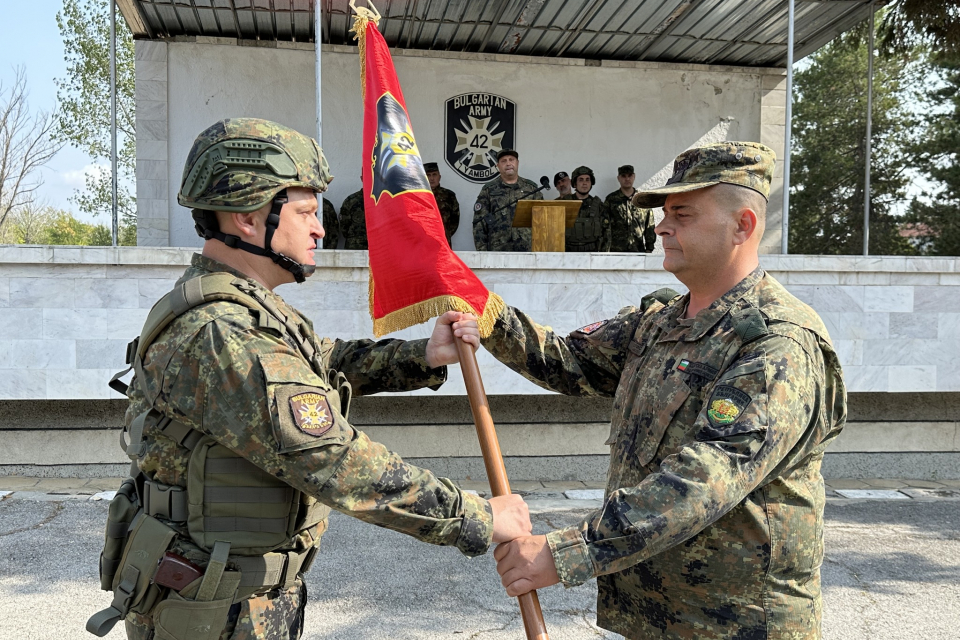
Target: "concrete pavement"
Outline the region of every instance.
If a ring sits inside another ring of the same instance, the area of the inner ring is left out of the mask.
[[[308,581],[310,595],[305,638],[351,640],[453,638],[484,640],[519,639],[524,637],[515,602],[501,592],[492,556],[467,560],[454,549],[426,546],[406,537],[335,514]],[[933,488],[915,498],[872,500],[834,498],[828,499],[824,575],[824,637],[830,640],[878,640],[920,637],[931,640],[957,639],[960,627],[960,502],[949,489]],[[34,484],[4,498],[0,504],[0,594],[4,615],[0,616],[0,639],[93,638],[82,629],[87,617],[109,603],[109,594],[97,590],[96,564],[108,502],[77,496],[62,486],[59,494],[37,492]],[[594,584],[572,589],[553,587],[539,593],[552,640],[571,640],[620,637],[597,629]],[[582,498],[567,500],[551,486],[528,494],[538,533],[576,521],[599,501]],[[124,638],[119,626],[107,637],[114,640]]]

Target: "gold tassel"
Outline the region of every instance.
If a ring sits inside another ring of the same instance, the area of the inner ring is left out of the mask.
[[[354,38],[358,41],[358,46],[360,61],[361,95],[365,99],[365,67],[366,29],[368,22],[373,22],[376,27],[382,17],[370,0],[366,1],[370,8],[356,7],[355,0],[350,0],[349,4],[356,14],[354,20],[351,30],[354,34]]]
[[[483,312],[479,313],[462,298],[451,295],[443,295],[419,302],[390,313],[382,318],[377,319],[374,314],[374,281],[371,273],[369,284],[369,298],[370,314],[373,319],[374,335],[378,338],[390,333],[423,323],[448,311],[453,310],[476,315],[480,334],[483,339],[491,334],[497,319],[505,307],[505,303],[497,294],[490,292]]]

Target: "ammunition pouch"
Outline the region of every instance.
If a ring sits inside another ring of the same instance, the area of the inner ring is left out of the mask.
[[[121,485],[109,506],[104,545],[99,562],[99,570],[102,590],[107,591],[112,590],[114,581],[126,544],[131,525],[140,507],[134,478],[127,478]]]

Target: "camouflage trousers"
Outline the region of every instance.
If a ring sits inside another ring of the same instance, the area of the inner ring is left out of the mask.
[[[303,633],[304,612],[307,601],[307,588],[301,577],[296,585],[285,591],[278,590],[234,604],[230,610],[227,621],[219,640],[299,640]],[[136,616],[130,615],[125,622],[128,640],[154,640],[155,633],[152,621],[148,616]]]

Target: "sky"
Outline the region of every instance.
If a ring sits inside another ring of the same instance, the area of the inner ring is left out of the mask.
[[[5,19],[0,20],[0,81],[5,89],[12,84],[17,66],[24,66],[26,73],[29,106],[32,112],[53,110],[56,106],[56,87],[53,79],[65,77],[66,73],[62,40],[56,22],[56,15],[62,6],[62,0],[0,0],[0,7],[7,9]],[[67,146],[62,149],[42,171],[43,184],[38,191],[39,198],[47,204],[68,210],[89,222],[92,218],[84,218],[69,200],[75,190],[84,186],[84,173],[93,167],[92,160],[81,150]],[[9,7],[16,4],[16,19],[9,15]]]

